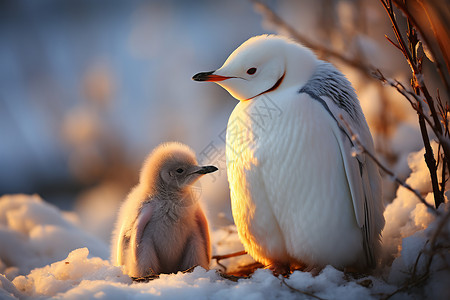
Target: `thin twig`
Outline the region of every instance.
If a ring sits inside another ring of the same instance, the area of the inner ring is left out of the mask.
[[[273,24],[279,28],[285,31],[293,38],[308,48],[312,49],[320,56],[325,56],[334,58],[348,65],[361,71],[369,77],[374,68],[360,60],[350,58],[345,56],[341,53],[329,48],[315,43],[311,41],[307,38],[301,34],[279,16],[275,12],[262,2],[258,0],[251,0],[254,4],[255,10],[261,14],[267,21]]]
[[[424,83],[422,73],[413,59],[411,52],[407,49],[406,43],[400,33],[399,27],[397,23],[393,9],[392,2],[389,0],[380,0],[388,15],[390,19],[393,29],[394,33],[405,57],[411,69],[414,80],[421,92],[423,93],[429,107],[437,130],[441,132],[440,124],[434,105],[434,101]]]
[[[420,251],[417,257],[413,268],[412,277],[408,280],[400,287],[392,293],[382,299],[388,299],[398,293],[418,285],[428,279],[430,275],[431,264],[435,255],[439,253],[439,250],[446,250],[448,253],[448,247],[438,247],[437,242],[438,237],[442,234],[442,230],[444,229],[446,224],[450,219],[450,209],[441,219],[438,224],[431,238],[427,242],[424,247],[424,249]],[[425,271],[422,275],[416,277],[417,268],[420,257],[424,254],[428,254],[428,259]],[[426,248],[429,244],[430,251],[426,251]]]
[[[373,77],[388,85],[395,88],[400,94],[402,94],[411,105],[414,110],[423,117],[438,139],[443,136],[436,129],[433,125],[433,123],[429,117],[423,111],[418,109],[418,103],[425,101],[421,97],[406,88],[402,83],[397,80],[389,79],[385,77],[381,71],[378,68],[377,71],[371,74]],[[412,97],[413,99],[409,98]]]
[[[394,42],[386,35],[385,34],[385,38],[394,46],[401,51],[402,49],[401,47]]]
[[[426,275],[420,277],[410,282],[408,282],[401,286],[401,287],[385,297],[381,298],[384,300],[390,299],[391,297],[400,292],[408,289],[418,285],[428,279],[429,275],[430,274],[426,274]]]
[[[442,134],[442,128],[440,120],[434,104],[434,99],[430,94],[424,81],[421,64],[422,64],[422,60],[417,57],[416,46],[418,43],[417,33],[415,29],[412,25],[409,18],[407,16],[406,19],[408,28],[407,35],[408,46],[400,32],[399,26],[396,19],[391,0],[380,0],[387,13],[392,25],[392,28],[398,42],[401,51],[405,57],[407,62],[411,69],[413,77],[411,84],[416,94],[418,95],[422,93],[430,111],[433,123],[430,127],[439,134]],[[439,186],[437,174],[437,165],[430,142],[423,113],[418,113],[418,117],[419,125],[425,149],[425,161],[429,170],[432,186],[436,209],[444,201]],[[418,112],[422,112],[422,102],[417,102],[417,108]],[[450,150],[444,147],[444,151],[450,158]]]
[[[441,145],[444,152],[444,157],[450,157],[450,141],[440,132],[436,129],[431,120],[424,112],[420,104],[422,103],[423,99],[416,94],[408,90],[403,84],[396,80],[388,79],[384,76],[380,70],[375,71],[372,75],[384,83],[389,85],[393,87],[408,100],[412,107],[418,114],[429,126],[432,130]],[[444,163],[443,168],[447,167],[448,170],[450,170],[450,160],[446,159],[445,158]],[[447,128],[443,134],[447,135]],[[447,117],[443,120],[445,125]],[[438,190],[441,195],[443,191]],[[423,133],[423,130],[420,131]],[[412,97],[413,99],[409,98]]]
[[[212,256],[212,259],[220,260],[234,257],[241,256],[247,254],[247,252],[245,250],[241,250],[243,251],[240,251],[224,255],[216,255]]]
[[[325,300],[326,299],[317,296],[311,293],[304,291],[298,289],[293,287],[286,282],[284,277],[280,277],[282,278],[280,279],[283,284],[293,291],[300,293],[313,298],[321,300]]]
[[[244,250],[242,251],[236,252],[224,255],[218,255],[212,256],[212,259],[215,259],[217,264],[223,268],[225,273],[227,271],[227,267],[219,262],[221,261],[219,260],[240,256],[247,254],[248,253]]]
[[[424,31],[414,17],[409,11],[406,5],[402,1],[398,0],[394,0],[394,2],[397,7],[410,21],[413,25],[419,32],[424,43],[426,44],[434,59],[434,63],[440,76],[442,81],[446,87],[447,95],[450,96],[450,84],[444,74],[444,72],[432,44],[429,41],[427,36]],[[442,43],[440,41],[433,23],[424,4],[420,1],[417,2],[421,5],[430,24],[434,34],[438,42],[438,43]],[[450,65],[447,65],[447,69],[450,69]],[[445,46],[440,48],[445,49]]]
[[[360,150],[368,156],[387,174],[396,182],[413,193],[414,193],[417,198],[430,210],[435,214],[438,214],[437,210],[431,205],[426,202],[426,201],[418,191],[405,182],[401,180],[390,170],[381,163],[375,156],[375,155],[370,152],[361,142],[350,126],[348,122],[344,119],[342,115],[339,116],[343,123],[345,127],[349,132],[352,139],[356,144]]]
[[[412,59],[411,55],[408,50],[407,52],[406,49],[407,49],[406,44],[400,33],[400,31],[398,25],[396,21],[395,16],[393,9],[392,2],[389,0],[380,0],[387,13],[392,25],[393,31],[395,35],[400,47],[402,52],[411,68],[412,69],[414,70],[414,65],[412,65]]]

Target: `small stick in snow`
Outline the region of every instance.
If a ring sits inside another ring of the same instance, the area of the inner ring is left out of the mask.
[[[293,291],[300,293],[313,298],[321,300],[325,300],[326,299],[317,296],[311,293],[303,291],[293,287],[286,282],[284,277],[281,277],[281,282],[286,286]]]
[[[228,271],[227,270],[227,267],[220,263],[220,260],[240,256],[247,254],[248,253],[244,250],[242,251],[236,252],[224,255],[215,255],[211,258],[214,259],[215,259],[217,264],[223,268],[224,272]]]
[[[442,218],[439,222],[436,229],[430,239],[426,243],[423,249],[419,253],[416,259],[412,273],[411,279],[409,279],[401,286],[398,289],[382,298],[384,300],[386,300],[398,293],[409,289],[422,283],[427,280],[430,276],[430,269],[433,258],[437,253],[442,255],[442,251],[448,251],[448,245],[441,245],[437,243],[437,238],[442,235],[446,223],[450,221],[450,210]],[[417,274],[418,266],[421,255],[427,255],[428,260],[427,260],[425,272],[419,276]],[[444,237],[445,238],[448,243],[448,236]],[[448,265],[444,267],[447,269],[450,267]],[[429,250],[427,249],[427,245],[429,245]]]

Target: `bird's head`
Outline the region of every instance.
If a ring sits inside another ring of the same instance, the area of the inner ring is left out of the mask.
[[[183,144],[174,142],[160,144],[149,156],[145,163],[141,173],[140,183],[157,189],[162,188],[167,192],[182,192],[188,187],[205,174],[219,170],[214,166],[199,166],[194,153],[189,147]]]
[[[222,67],[214,71],[199,73],[193,76],[193,80],[198,81],[210,81],[215,82],[227,90],[232,96],[241,101],[248,100],[265,93],[271,92],[281,87],[286,87],[292,84],[300,84],[311,76],[317,60],[312,52],[308,49],[284,37],[273,35],[263,35],[250,38],[234,51],[225,62]]]

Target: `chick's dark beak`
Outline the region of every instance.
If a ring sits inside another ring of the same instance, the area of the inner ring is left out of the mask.
[[[222,81],[233,77],[230,77],[213,74],[216,71],[212,71],[208,72],[204,72],[198,73],[191,78],[195,81],[211,81],[213,82]]]
[[[206,174],[214,172],[218,170],[218,168],[214,166],[204,166],[200,168],[201,169],[197,171],[194,173],[201,174]]]

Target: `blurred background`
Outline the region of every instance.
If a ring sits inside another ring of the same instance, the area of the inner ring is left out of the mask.
[[[0,195],[15,193],[35,194],[65,210],[74,210],[79,213],[81,224],[107,242],[118,205],[137,181],[140,166],[148,153],[161,142],[176,140],[190,145],[197,154],[200,162],[217,165],[221,171],[203,179],[200,183],[212,227],[232,224],[221,135],[225,129],[228,118],[237,101],[216,85],[196,83],[190,79],[197,72],[214,70],[220,66],[234,49],[251,36],[266,33],[285,33],[265,19],[251,1],[129,1],[109,0],[89,1],[89,0],[0,1]],[[274,1],[264,2],[300,33],[315,43],[335,49],[349,57],[355,57],[408,84],[409,69],[399,51],[386,41],[384,34],[392,35],[389,21],[380,3],[368,0]],[[348,77],[355,87],[375,139],[378,155],[404,179],[408,175],[407,154],[422,147],[415,114],[404,99],[395,92],[350,66],[331,59]],[[385,201],[393,200],[396,186],[386,180]],[[436,90],[432,82],[430,90]]]

